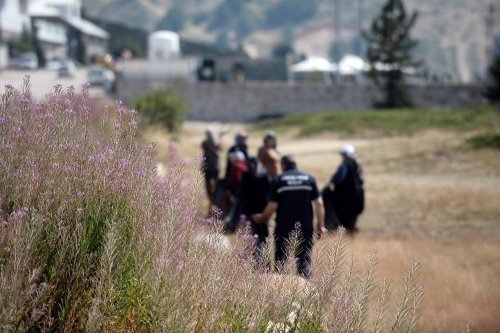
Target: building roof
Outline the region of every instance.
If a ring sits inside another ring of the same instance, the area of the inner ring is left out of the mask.
[[[109,33],[103,29],[91,22],[80,18],[66,18],[64,19],[69,25],[78,30],[82,32],[83,34],[100,38],[105,39],[109,39]]]
[[[60,16],[58,11],[54,8],[41,5],[37,4],[32,4],[29,8],[29,16],[32,17],[38,17],[55,18]]]
[[[44,18],[49,19],[58,19],[64,22],[70,26],[82,32],[83,34],[104,39],[109,39],[109,33],[93,23],[87,20],[85,20],[79,17],[63,17],[60,13],[56,8],[48,6],[41,4],[36,3],[31,5],[30,4],[29,13],[30,17]],[[64,2],[63,0],[60,2]]]
[[[156,31],[150,34],[149,37],[151,39],[166,39],[170,40],[174,39],[179,40],[180,38],[179,34],[175,32],[164,30],[160,31]]]

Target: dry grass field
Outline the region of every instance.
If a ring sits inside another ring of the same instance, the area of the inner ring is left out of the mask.
[[[297,158],[300,168],[316,176],[319,185],[324,185],[341,161],[336,151],[346,142],[357,146],[366,177],[367,207],[359,221],[360,233],[349,242],[348,252],[360,261],[367,257],[371,250],[376,249],[380,259],[379,276],[389,278],[397,284],[413,260],[423,262],[422,282],[426,292],[419,332],[461,332],[469,321],[477,332],[500,332],[500,165],[500,152],[493,150],[476,150],[463,145],[469,134],[441,131],[425,131],[410,135],[386,136],[365,134],[350,138],[334,133],[326,133],[309,137],[301,137],[292,129],[279,132],[279,149],[282,154],[293,154]],[[160,129],[148,129],[144,134],[144,140],[158,143],[158,160],[164,159],[171,140],[176,140],[179,151],[193,169],[197,167],[196,156],[206,128],[230,131],[222,140],[225,150],[231,145],[233,134],[244,126],[197,123],[188,123],[176,139],[171,139]],[[249,127],[251,153],[255,153],[260,143],[263,132]],[[327,237],[319,246],[328,246],[330,241]]]

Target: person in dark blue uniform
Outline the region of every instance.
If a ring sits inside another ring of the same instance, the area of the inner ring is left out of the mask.
[[[295,252],[298,274],[305,278],[310,278],[312,271],[312,249],[314,240],[313,209],[314,202],[317,220],[317,237],[320,238],[324,228],[324,213],[323,202],[321,197],[314,177],[299,170],[295,161],[291,156],[284,156],[281,160],[281,165],[283,173],[274,180],[271,185],[270,198],[269,202],[262,213],[253,215],[253,220],[257,223],[261,223],[269,219],[274,212],[276,212],[276,227],[274,232],[275,248],[275,261],[278,268],[285,262],[287,254],[287,242],[293,234],[296,229],[296,224],[299,223],[300,239],[301,240]]]

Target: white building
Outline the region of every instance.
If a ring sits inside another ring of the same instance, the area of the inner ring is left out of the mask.
[[[0,44],[8,40],[19,38],[24,30],[36,34],[38,40],[47,59],[60,58],[70,58],[77,59],[79,54],[84,53],[84,62],[88,62],[94,58],[102,57],[107,54],[109,34],[98,26],[89,21],[82,19],[81,14],[82,0],[0,0]],[[0,62],[4,57],[0,53]],[[5,50],[0,50],[3,55]]]
[[[169,31],[158,31],[150,34],[148,41],[148,58],[153,61],[157,61],[173,59],[177,59],[181,56],[180,43],[180,37],[177,33]]]
[[[0,68],[4,68],[8,66],[9,61],[8,50],[5,42],[11,39],[16,39],[20,37],[23,31],[30,31],[30,19],[27,11],[28,9],[28,0],[0,0]]]
[[[60,16],[58,11],[54,8],[47,7],[38,4],[30,5],[29,13],[31,18],[33,33],[37,33],[37,38],[44,52],[46,59],[52,59],[57,58],[64,59],[68,57],[68,37],[67,26],[64,19]]]
[[[77,59],[80,52],[85,52],[83,61],[88,62],[94,58],[104,56],[108,51],[108,43],[109,35],[106,31],[89,21],[82,19],[81,14],[82,5],[80,0],[31,0],[30,11],[30,15],[39,40],[40,41],[48,59],[56,57]]]
[[[28,10],[29,0],[0,0],[0,41],[4,41],[13,38],[17,38],[22,35],[23,29],[29,31],[30,27],[30,19],[28,14]]]

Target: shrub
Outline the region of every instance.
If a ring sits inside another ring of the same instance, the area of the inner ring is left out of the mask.
[[[322,242],[316,247],[314,281],[305,281],[293,275],[293,262],[288,262],[281,271],[284,275],[271,275],[267,265],[257,266],[252,260],[253,238],[244,228],[230,245],[230,252],[219,240],[221,225],[218,221],[200,221],[195,213],[203,192],[197,179],[189,178],[181,159],[169,157],[164,178],[158,178],[152,156],[154,147],[137,142],[135,113],[118,104],[98,111],[88,107],[88,92],[78,95],[73,87],[63,91],[59,85],[39,104],[34,103],[27,80],[20,92],[9,86],[1,97],[0,114],[0,261],[0,332],[360,332],[369,329],[375,332],[388,330],[410,332],[414,329],[422,293],[416,283],[419,267],[416,263],[406,277],[396,302],[390,302],[388,282],[378,282],[375,272],[377,261],[374,252],[365,264],[358,267],[344,259],[344,245],[341,232],[333,239]],[[216,233],[219,237],[199,237]],[[270,257],[270,246],[264,256]],[[221,252],[213,248],[223,245]]]
[[[139,98],[134,102],[134,106],[138,111],[141,118],[146,124],[161,124],[170,132],[177,132],[181,127],[186,115],[186,105],[184,101],[177,97],[167,90],[158,90],[143,97]]]
[[[493,60],[493,61],[489,68],[489,83],[484,92],[485,97],[493,104],[500,105],[500,55],[497,55]]]
[[[471,146],[475,148],[487,148],[500,149],[500,133],[485,133],[487,134],[483,134],[475,136],[467,140],[467,143]]]

